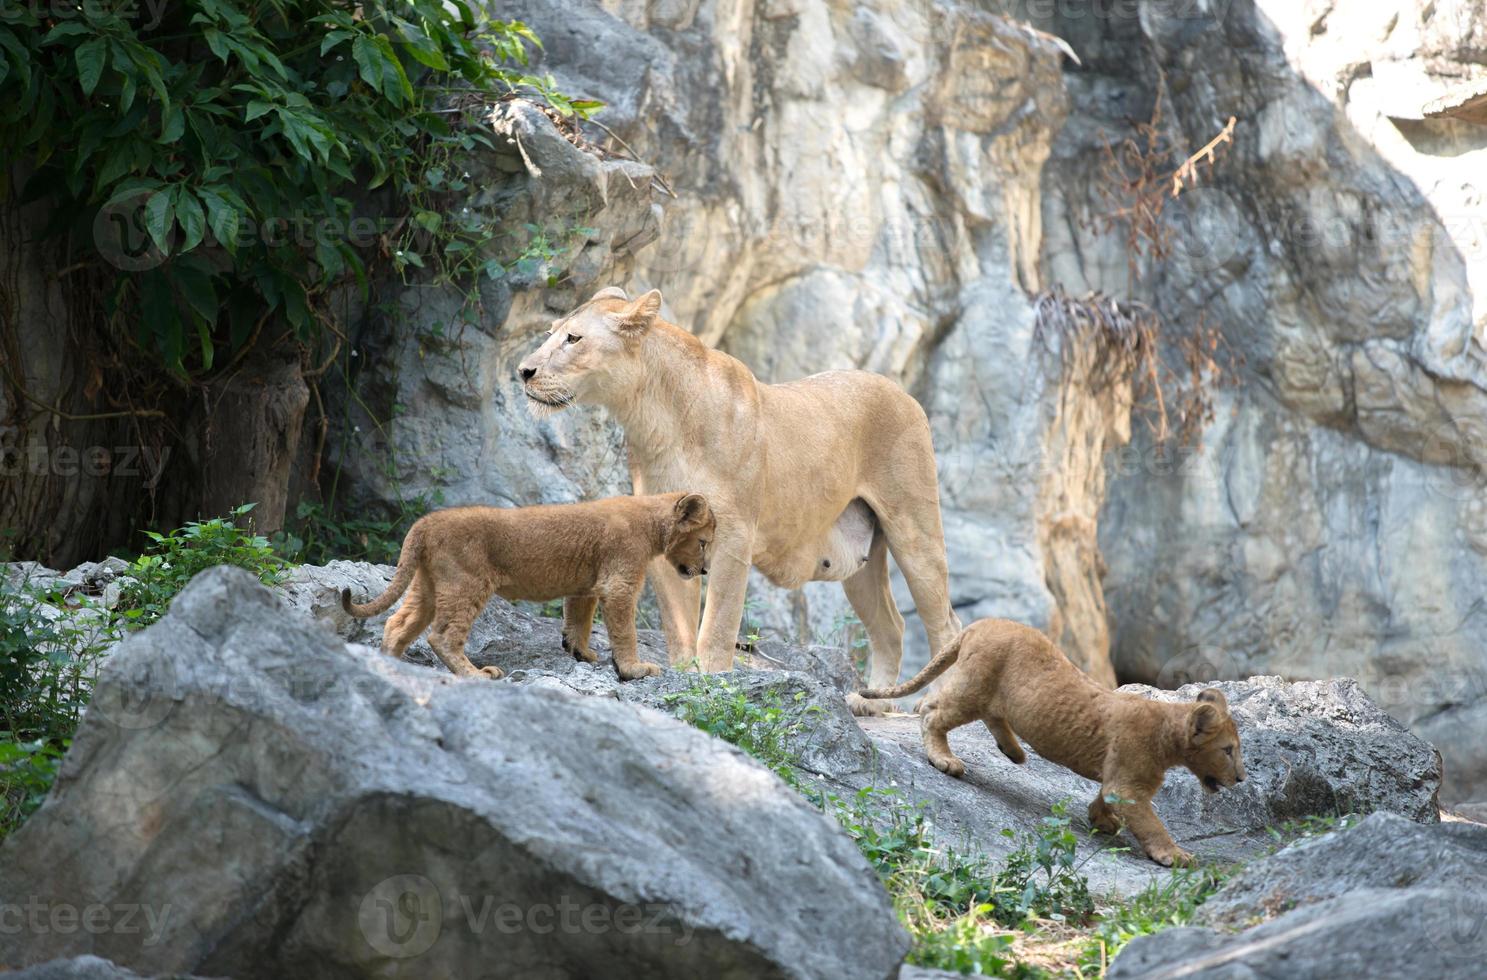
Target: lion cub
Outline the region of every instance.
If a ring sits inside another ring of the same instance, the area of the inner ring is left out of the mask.
[[[405,537],[396,574],[382,595],[363,605],[352,603],[349,589],[342,590],[342,607],[354,617],[367,618],[386,610],[407,589],[407,601],[384,625],[383,651],[398,658],[431,623],[430,646],[455,675],[502,676],[498,667],[475,668],[463,650],[472,624],[493,594],[509,599],[545,601],[564,597],[563,648],[586,663],[598,662],[588,643],[596,607],[602,606],[617,672],[622,681],[659,674],[662,668],[637,659],[635,613],[648,562],[662,554],[684,579],[705,574],[716,521],[705,498],[698,494],[670,493],[650,496],[626,496],[574,504],[514,508],[462,507],[436,511],[416,520]]]
[[[1170,767],[1182,765],[1194,773],[1207,793],[1245,780],[1238,733],[1222,693],[1215,688],[1201,691],[1195,704],[1158,702],[1101,688],[1076,667],[1045,635],[1027,626],[1006,620],[984,619],[966,628],[911,680],[894,688],[861,692],[868,699],[898,698],[920,690],[959,659],[959,668],[920,706],[923,741],[931,764],[956,778],[964,774],[964,763],[952,753],[946,736],[951,729],[979,720],[988,727],[1003,754],[1017,765],[1026,761],[1019,735],[1041,756],[1101,784],[1099,794],[1089,806],[1089,818],[1095,829],[1113,834],[1126,824],[1151,859],[1164,866],[1191,863],[1192,855],[1175,844],[1150,804]]]

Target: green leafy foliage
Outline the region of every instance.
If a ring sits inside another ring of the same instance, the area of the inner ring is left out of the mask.
[[[1104,911],[1079,956],[1078,967],[1092,977],[1102,975],[1112,957],[1133,939],[1171,927],[1189,925],[1198,907],[1224,883],[1227,872],[1209,868],[1174,869],[1166,880],[1154,882],[1140,893]]]
[[[250,502],[234,509],[230,518],[216,518],[191,523],[168,533],[144,532],[152,542],[146,552],[135,561],[127,573],[118,612],[130,629],[138,629],[157,621],[165,612],[171,599],[199,572],[217,565],[234,565],[251,571],[266,585],[278,584],[287,571],[287,565],[275,552],[268,539],[236,523],[256,506]]]
[[[667,696],[666,704],[677,716],[748,751],[836,820],[877,872],[914,944],[907,961],[913,964],[965,974],[1032,980],[1060,977],[1090,978],[1103,976],[1111,958],[1132,938],[1190,922],[1197,907],[1222,884],[1228,869],[1177,869],[1133,898],[1100,908],[1091,896],[1077,856],[1078,839],[1066,800],[1057,802],[1035,827],[1002,831],[1016,846],[1002,862],[944,845],[924,807],[907,799],[894,788],[869,785],[845,798],[821,791],[800,769],[795,747],[808,731],[807,718],[770,695],[753,702],[735,682],[704,676],[688,690]]]
[[[54,231],[98,246],[104,258],[131,274],[114,277],[108,307],[136,325],[131,342],[180,376],[201,374],[250,341],[269,315],[303,341],[321,330],[315,299],[336,282],[357,281],[366,289],[368,259],[385,248],[399,269],[423,266],[428,252],[449,253],[458,269],[472,268],[471,249],[490,232],[446,219],[436,205],[453,184],[431,180],[434,165],[488,142],[482,126],[460,127],[447,105],[481,105],[520,92],[544,100],[560,115],[588,116],[599,104],[562,95],[550,77],[525,71],[538,37],[520,21],[485,20],[467,0],[193,0],[147,8],[134,0],[98,0],[78,5],[9,4],[0,9],[0,133],[18,173],[30,173],[21,196],[50,201]],[[391,213],[384,221],[367,216],[357,203],[379,187],[388,192]],[[0,198],[11,196],[7,174],[0,174]]]
[[[169,533],[145,532],[152,544],[116,578],[120,591],[117,605],[108,609],[100,597],[87,595],[79,587],[38,589],[23,581],[0,577],[0,687],[5,693],[0,706],[0,839],[16,828],[44,799],[91,695],[99,666],[109,648],[129,633],[159,620],[175,596],[197,572],[224,563],[246,568],[266,584],[278,584],[289,568],[263,537],[254,533],[247,519],[254,504],[238,506],[230,516],[191,523]]]
[[[403,538],[412,522],[437,505],[436,497],[426,496],[401,503],[398,513],[385,517],[339,509],[306,499],[298,504],[289,528],[274,535],[272,539],[273,550],[289,562],[305,564],[324,564],[336,559],[386,564],[396,564]]]
[[[687,691],[667,695],[663,702],[677,717],[714,736],[736,745],[772,770],[793,787],[800,787],[796,753],[792,743],[808,730],[810,718],[820,709],[802,704],[807,696],[801,691],[788,706],[778,693],[770,692],[757,702],[750,699],[747,692],[730,681],[711,675],[700,675]]]
[[[43,803],[54,781],[68,743],[56,744],[42,739],[19,741],[9,738],[0,738],[0,841],[16,828]]]

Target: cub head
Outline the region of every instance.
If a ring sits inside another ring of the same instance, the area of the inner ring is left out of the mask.
[[[1246,778],[1237,728],[1229,712],[1226,699],[1221,691],[1211,688],[1200,692],[1187,717],[1184,765],[1196,776],[1206,793],[1216,793],[1222,788],[1233,786]]]
[[[716,522],[706,498],[699,494],[691,493],[680,498],[673,507],[671,526],[665,536],[665,558],[684,580],[707,573]]]
[[[607,287],[572,312],[552,322],[547,340],[519,364],[518,373],[530,410],[541,418],[577,402],[608,404],[621,399],[641,383],[643,365],[636,342],[651,328],[659,314],[662,298],[658,290],[652,290],[632,302],[619,287]]]

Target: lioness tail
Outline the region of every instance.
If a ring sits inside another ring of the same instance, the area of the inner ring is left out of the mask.
[[[908,681],[890,688],[865,690],[860,692],[861,697],[867,699],[892,699],[906,696],[922,689],[956,662],[960,651],[964,631],[953,639],[916,675]]]
[[[350,588],[343,588],[341,596],[342,607],[350,615],[357,618],[366,618],[377,615],[391,606],[408,588],[416,572],[422,547],[422,530],[416,522],[405,538],[394,577],[384,591],[376,598],[365,604],[352,603]]]

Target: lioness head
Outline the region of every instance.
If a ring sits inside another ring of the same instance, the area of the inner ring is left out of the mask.
[[[1246,778],[1237,728],[1229,712],[1226,699],[1221,691],[1211,688],[1200,692],[1188,716],[1184,764],[1198,778],[1206,793],[1217,793],[1221,788],[1233,786]]]
[[[707,573],[713,536],[716,528],[715,518],[705,497],[694,492],[679,499],[674,507],[672,524],[666,536],[664,556],[684,580]]]
[[[552,322],[548,339],[518,365],[518,374],[531,411],[541,417],[578,402],[605,403],[640,384],[642,365],[635,344],[655,322],[661,306],[661,293],[653,289],[632,302],[619,287],[609,287],[600,291],[574,311]]]

